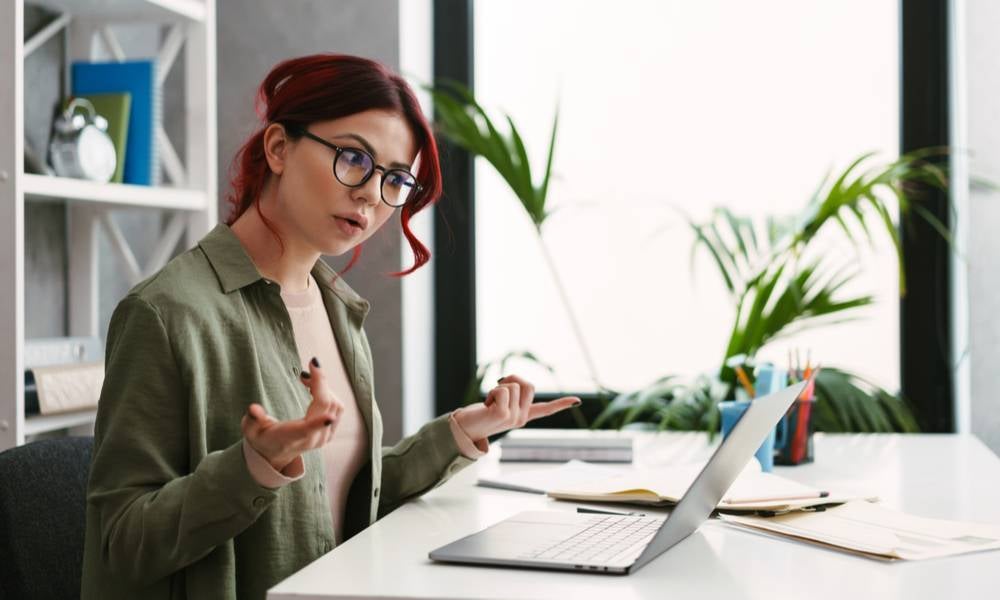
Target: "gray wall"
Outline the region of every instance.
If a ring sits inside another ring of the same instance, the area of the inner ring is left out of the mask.
[[[67,330],[66,287],[66,246],[65,203],[27,202],[25,209],[25,334],[27,338],[64,336]],[[40,156],[44,156],[48,142],[51,119],[59,98],[62,94],[61,75],[63,44],[62,37],[51,40],[26,59],[24,76],[26,95],[24,103],[26,141]],[[49,22],[51,15],[26,5],[24,31],[26,39]]]
[[[220,221],[229,214],[224,200],[228,185],[228,168],[239,145],[257,126],[253,103],[256,87],[274,64],[285,58],[317,52],[345,52],[370,57],[399,69],[398,0],[291,0],[280,2],[265,0],[217,0],[219,168]],[[366,324],[376,364],[376,390],[384,419],[386,443],[394,442],[402,436],[402,330],[400,282],[383,274],[401,269],[398,223],[389,223],[365,247],[361,261],[345,278],[373,307]],[[28,203],[26,210],[26,337],[65,336],[68,330],[66,289],[67,261],[65,203]],[[26,60],[25,68],[26,139],[41,153],[47,147],[52,116],[62,94],[63,40],[57,36]],[[144,264],[165,219],[156,211],[120,210],[114,214],[140,263]],[[101,286],[99,330],[104,337],[112,310],[129,288],[121,267],[102,234],[100,268]],[[179,152],[183,153],[183,61],[178,58],[164,88],[164,126]],[[129,58],[155,54],[160,32],[154,27],[116,29]],[[26,38],[49,22],[53,15],[29,6],[24,17]],[[345,264],[342,259],[330,259],[336,268]]]
[[[68,333],[66,284],[67,274],[66,210],[64,202],[32,202],[27,203],[25,213],[25,275],[26,285],[25,338],[64,336]],[[64,40],[62,36],[56,36],[25,60],[25,133],[27,142],[43,157],[48,144],[52,119],[60,104],[60,99],[69,92],[62,88]],[[114,307],[130,287],[121,265],[104,236],[100,236],[99,274],[100,284],[99,333],[104,337]],[[115,211],[115,218],[141,265],[146,263],[165,218],[158,211],[136,210]],[[129,59],[156,56],[160,31],[158,27],[147,25],[137,26],[116,26],[114,30]],[[181,118],[183,88],[175,68],[168,78],[164,99],[166,131],[183,153],[183,137]],[[30,5],[25,8],[25,35],[26,39],[53,19],[54,15]]]
[[[1000,192],[973,187],[969,200],[968,269],[972,431],[1000,455],[1000,237],[996,231],[1000,223]],[[966,33],[964,48],[968,75],[966,112],[971,174],[1000,185],[1000,113],[997,109],[997,98],[1000,94],[1000,41],[995,32],[1000,19],[1000,4],[992,0],[967,0],[963,23]]]
[[[257,87],[271,68],[282,59],[320,52],[336,52],[360,55],[380,61],[395,69],[399,66],[398,0],[291,0],[280,2],[265,0],[218,0],[218,92],[220,220],[225,220],[230,208],[224,204],[230,164],[240,145],[259,126],[253,104]],[[372,310],[366,322],[366,329],[372,346],[378,402],[384,418],[386,443],[392,443],[402,436],[402,314],[400,281],[383,275],[400,269],[400,244],[397,224],[390,222],[365,245],[361,260],[345,277],[350,286],[372,303]],[[336,269],[346,263],[340,259],[329,259]]]

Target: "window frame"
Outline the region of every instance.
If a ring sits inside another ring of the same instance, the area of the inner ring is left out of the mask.
[[[917,219],[900,231],[908,293],[900,300],[900,369],[902,393],[911,403],[923,432],[951,432],[955,429],[950,250],[949,245],[925,220]],[[473,158],[466,152],[441,139],[442,159],[445,178],[443,202],[438,207],[433,250],[435,257],[435,406],[439,414],[461,407],[468,383],[476,372],[475,180]],[[928,2],[900,2],[900,153],[923,147],[950,145],[950,0],[932,0]],[[474,0],[434,0],[434,81],[452,79],[474,90]],[[925,195],[928,210],[951,231],[950,193],[927,188],[918,191]],[[546,427],[577,426],[571,415],[566,411],[544,421]],[[596,414],[602,406],[600,402],[585,402],[582,407]],[[598,399],[595,393],[574,394],[586,400]],[[553,399],[555,395],[539,395],[540,400]]]

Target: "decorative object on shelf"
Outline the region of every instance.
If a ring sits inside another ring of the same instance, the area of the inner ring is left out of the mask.
[[[50,146],[50,159],[57,176],[86,179],[103,183],[109,181],[114,174],[117,161],[114,144],[107,132],[109,122],[102,116],[97,114],[92,103],[84,98],[76,98],[70,102],[66,110],[57,117],[53,125],[54,132]],[[84,115],[76,111],[81,107],[88,112]]]
[[[153,60],[134,60],[119,62],[92,62],[78,61],[71,64],[72,94],[78,96],[93,94],[124,93],[131,95],[125,147],[123,183],[155,186],[159,184],[160,173],[156,137],[162,121],[162,90],[157,77],[157,63]]]
[[[103,343],[99,337],[65,337],[61,338],[38,338],[25,341],[25,416],[57,413],[92,408],[96,406],[103,380]]]
[[[45,415],[76,411],[96,408],[103,383],[105,370],[103,361],[39,367],[32,368],[37,392],[39,413]]]
[[[115,183],[122,183],[123,179],[128,133],[128,123],[131,107],[131,94],[127,93],[83,94],[78,97],[88,100],[93,106],[96,112],[108,121],[107,133],[114,144],[116,156],[121,158],[117,161],[115,170],[110,182]]]

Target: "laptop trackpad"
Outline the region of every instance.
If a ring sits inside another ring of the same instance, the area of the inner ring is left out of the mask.
[[[564,516],[557,512],[528,512],[519,514],[475,534],[462,539],[435,552],[446,555],[459,554],[500,558],[514,558],[534,550],[539,550],[555,545],[587,527],[577,514],[569,513]]]

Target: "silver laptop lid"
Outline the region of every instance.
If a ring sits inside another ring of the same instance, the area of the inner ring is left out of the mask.
[[[631,567],[637,569],[692,533],[708,518],[731,485],[753,456],[771,430],[805,388],[809,381],[803,381],[769,395],[754,399],[748,408],[696,478],[662,526]]]

